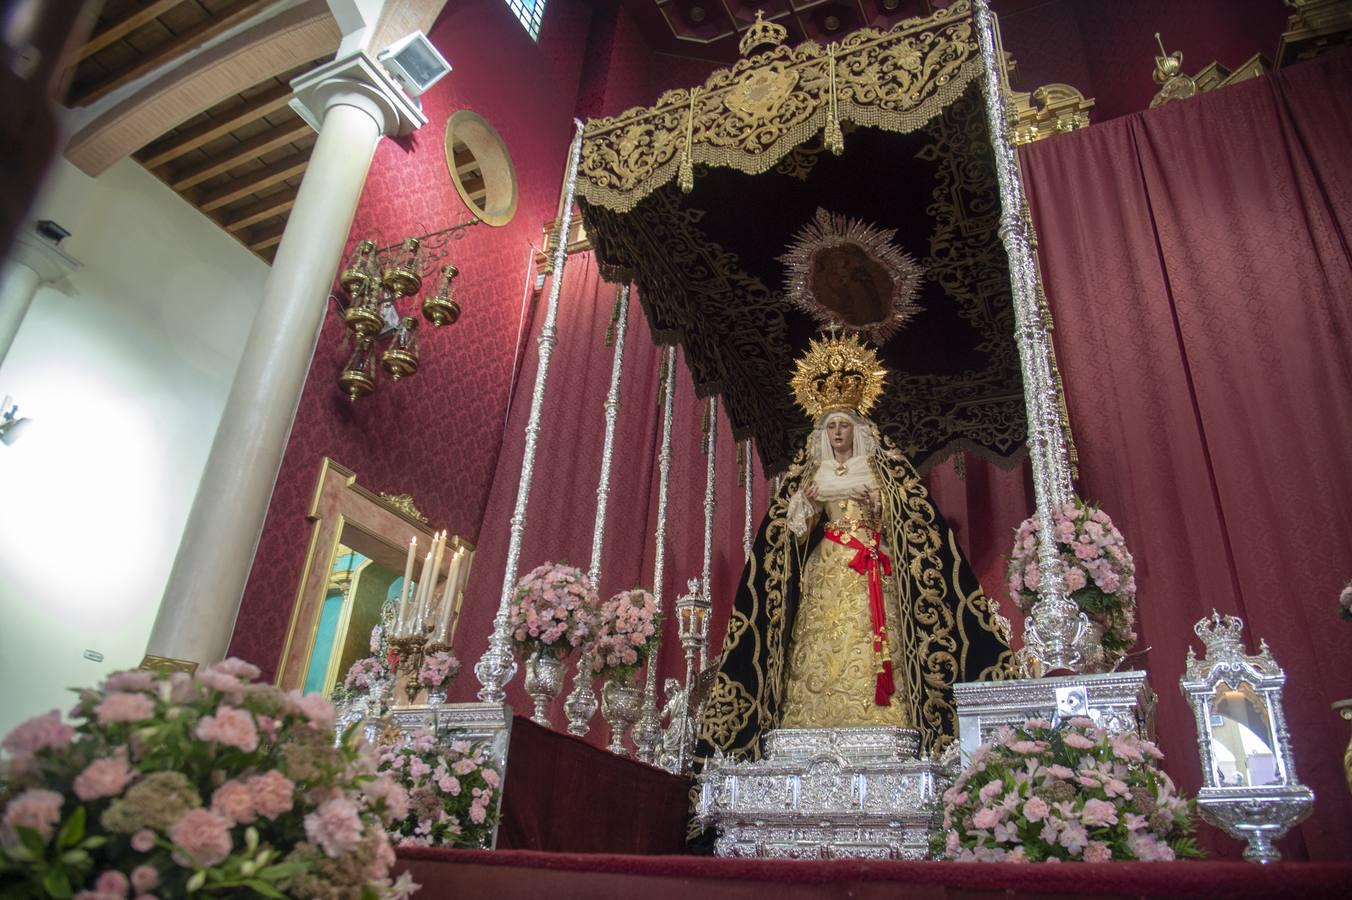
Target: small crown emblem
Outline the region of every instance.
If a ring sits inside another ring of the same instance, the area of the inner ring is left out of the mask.
[[[1206,647],[1208,657],[1223,655],[1226,651],[1243,655],[1243,621],[1238,617],[1229,615],[1222,617],[1214,608],[1211,617],[1200,619],[1194,626],[1194,631]]]
[[[740,53],[744,57],[750,56],[754,51],[763,48],[772,48],[781,44],[788,37],[788,31],[784,26],[764,20],[764,11],[758,9],[756,15],[756,22],[752,24],[742,38],[739,44]]]
[[[833,409],[848,409],[865,416],[882,393],[886,370],[882,368],[876,352],[852,333],[843,338],[837,337],[810,341],[808,352],[798,360],[791,384],[797,403],[815,420],[822,414]]]

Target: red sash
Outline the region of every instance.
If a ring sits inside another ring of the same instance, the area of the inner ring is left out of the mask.
[[[879,549],[880,537],[879,532],[873,532],[872,546],[867,546],[854,535],[827,528],[824,537],[845,547],[857,550],[855,557],[849,564],[850,568],[867,576],[873,637],[873,652],[877,674],[875,694],[875,704],[886,707],[895,691],[892,662],[887,647],[886,614],[883,597],[882,577],[892,573],[891,559]]]

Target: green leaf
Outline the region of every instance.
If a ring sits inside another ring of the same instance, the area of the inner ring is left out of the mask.
[[[37,831],[26,826],[16,826],[16,831],[22,846],[30,852],[35,859],[44,859],[46,851],[46,845],[42,838]]]
[[[80,843],[80,848],[88,850],[95,849],[104,845],[108,842],[108,837],[99,835],[86,838]]]
[[[63,869],[50,869],[43,880],[43,887],[51,898],[68,898],[73,896],[73,891],[68,877]]]
[[[201,889],[205,883],[207,875],[206,870],[199,870],[189,879],[186,885],[186,892],[193,893]]]
[[[66,820],[58,834],[56,844],[58,848],[69,848],[78,844],[84,838],[86,818],[86,810],[84,806],[78,806],[73,814]]]
[[[263,896],[274,898],[283,898],[286,896],[280,892],[266,882],[258,879],[247,879],[244,884]]]
[[[258,877],[274,881],[300,874],[308,869],[310,864],[305,862],[294,861],[281,863],[264,868],[258,872]]]

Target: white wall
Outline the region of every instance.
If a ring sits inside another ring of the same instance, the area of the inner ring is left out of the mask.
[[[72,705],[65,687],[89,685],[109,671],[139,664],[268,271],[265,264],[133,161],[124,160],[94,180],[58,159],[34,211],[36,219],[51,219],[73,232],[60,246],[84,265],[64,282],[41,287],[0,369],[0,394],[11,394],[31,423],[13,446],[0,446],[0,736],[27,716]],[[104,654],[101,664],[83,659],[86,648]]]

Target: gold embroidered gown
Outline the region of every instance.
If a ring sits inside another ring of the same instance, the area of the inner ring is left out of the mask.
[[[886,707],[875,704],[876,669],[873,653],[873,635],[867,576],[849,567],[858,550],[824,538],[815,546],[804,567],[802,594],[789,648],[781,728],[813,728],[861,725],[912,726],[898,691]],[[828,526],[853,535],[868,547],[875,540],[875,522],[869,520],[865,509],[855,500],[842,499],[823,502]],[[895,670],[900,668],[896,597],[884,579],[884,591],[889,649]]]

